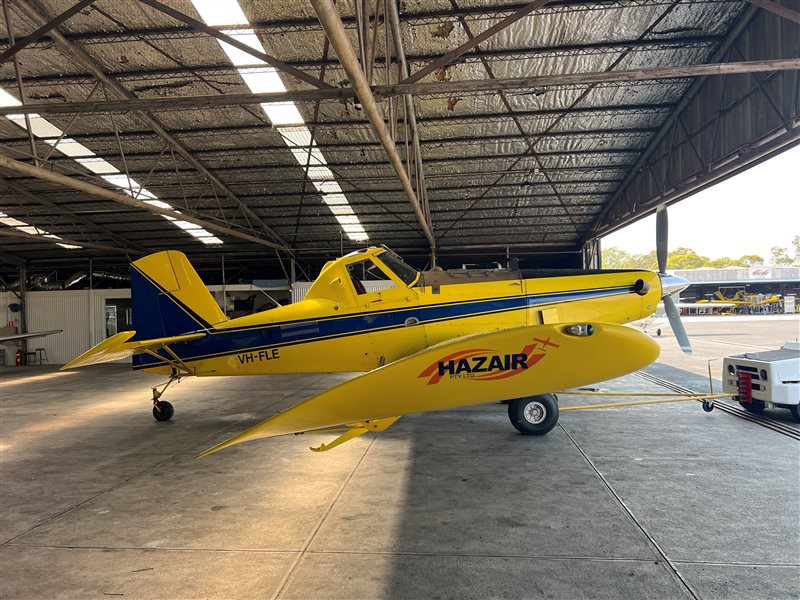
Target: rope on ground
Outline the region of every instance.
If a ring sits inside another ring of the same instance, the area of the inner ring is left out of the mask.
[[[581,410],[623,407],[667,403],[671,403],[691,401],[705,401],[732,397],[732,394],[715,394],[697,395],[675,394],[645,394],[627,393],[583,392],[566,391],[560,393],[565,394],[588,395],[623,396],[671,396],[667,398],[659,400],[647,400],[623,402],[595,404],[579,406],[569,406],[559,407],[559,411]]]

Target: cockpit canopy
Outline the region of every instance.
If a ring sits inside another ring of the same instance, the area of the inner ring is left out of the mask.
[[[356,301],[358,296],[369,293],[363,282],[380,281],[386,282],[385,287],[410,288],[420,280],[420,273],[404,262],[402,258],[384,246],[358,250],[325,265],[317,279],[308,291],[306,298],[313,299],[326,299],[338,302]]]

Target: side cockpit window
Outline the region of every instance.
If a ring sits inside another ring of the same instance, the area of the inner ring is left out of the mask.
[[[391,277],[377,264],[368,258],[362,261],[348,265],[347,268],[350,278],[357,294],[361,295],[367,293],[363,282],[379,281],[386,282],[379,286],[381,290],[397,286]]]

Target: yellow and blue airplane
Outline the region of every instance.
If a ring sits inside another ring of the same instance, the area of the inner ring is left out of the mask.
[[[511,423],[524,435],[546,434],[558,421],[558,406],[554,391],[614,378],[646,366],[657,358],[660,347],[646,335],[623,325],[653,314],[660,299],[686,286],[685,280],[650,271],[531,271],[521,270],[417,272],[386,247],[371,247],[326,263],[302,302],[228,320],[183,253],[164,250],[131,263],[133,330],[115,334],[63,367],[67,369],[133,356],[134,369],[165,374],[170,378],[161,389],[153,388],[153,414],[158,421],[170,420],[175,409],[160,396],[172,382],[186,376],[219,376],[319,372],[366,372],[295,406],[204,453],[251,439],[306,432],[339,432],[338,438],[313,450],[327,450],[363,433],[385,429],[403,415],[487,402],[507,401]],[[362,282],[368,272],[385,280],[387,288],[368,292]]]

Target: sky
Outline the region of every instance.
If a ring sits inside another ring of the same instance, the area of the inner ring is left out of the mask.
[[[772,246],[786,247],[792,256],[791,243],[795,235],[800,235],[800,147],[795,147],[723,182],[711,187],[669,207],[669,250],[685,246],[710,259],[724,257],[737,258],[745,254],[757,254],[769,261]],[[647,253],[655,248],[655,216],[653,215],[607,236],[601,240],[602,248],[616,247],[631,253]]]

